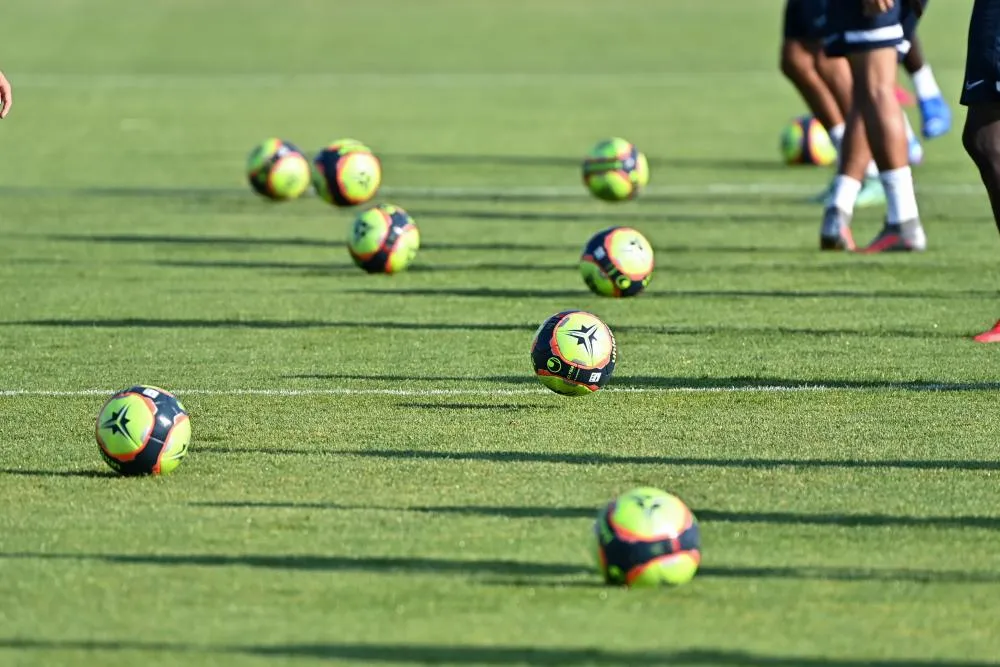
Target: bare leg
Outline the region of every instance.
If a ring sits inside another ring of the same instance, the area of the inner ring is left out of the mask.
[[[914,33],[910,42],[910,48],[903,61],[903,65],[906,70],[911,76],[923,68],[927,64],[923,54],[921,41],[916,33]]]
[[[796,88],[813,114],[828,130],[844,122],[843,114],[837,99],[818,72],[815,49],[800,41],[794,40],[784,40],[781,52],[781,70]]]
[[[966,150],[979,170],[981,178],[989,196],[995,222],[1000,231],[1000,103],[988,104],[970,105],[963,133],[963,143]]]
[[[844,118],[846,118],[852,104],[852,78],[849,64],[846,58],[830,58],[823,53],[821,48],[817,45],[816,58],[816,68],[820,75],[835,98]]]
[[[897,51],[891,47],[853,54],[848,57],[854,79],[854,98],[866,125],[872,153],[881,172],[909,166],[908,145],[902,109],[895,94],[897,59]]]
[[[1000,103],[970,104],[963,133],[963,143],[966,150],[979,170],[980,175],[989,197],[996,226],[1000,231]],[[1000,320],[992,328],[974,337],[977,342],[988,343],[1000,343]]]

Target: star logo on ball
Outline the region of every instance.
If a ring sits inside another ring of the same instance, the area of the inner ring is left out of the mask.
[[[131,420],[127,418],[128,405],[115,412],[102,424],[102,428],[111,430],[112,435],[123,435],[127,437],[131,437],[128,431],[128,424]]]
[[[568,333],[579,345],[584,347],[587,354],[592,359],[594,355],[594,349],[597,339],[598,325],[593,324],[591,325],[581,325],[579,329],[571,330]]]
[[[353,234],[355,243],[359,243],[367,234],[370,230],[370,226],[363,220],[359,219],[354,223]]]

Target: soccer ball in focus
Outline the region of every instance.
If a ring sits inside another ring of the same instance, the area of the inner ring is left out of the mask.
[[[688,507],[676,496],[655,488],[641,487],[620,495],[599,512],[594,524],[591,545],[597,566],[606,583],[632,587],[677,586],[688,582],[694,577],[700,562],[700,536],[697,520]]]
[[[172,394],[157,387],[138,385],[116,393],[102,407],[96,422],[96,439],[105,462],[121,475],[157,475],[171,473],[185,456],[190,442],[191,432],[188,415],[180,401]]]
[[[589,312],[568,310],[556,314],[545,320],[537,330],[531,345],[530,353],[536,376],[549,389],[560,394],[570,396],[586,395],[597,391],[607,383],[613,372],[617,358],[616,342],[610,328],[600,319]]]
[[[606,201],[620,201],[634,198],[649,182],[649,168],[646,156],[631,143],[622,138],[611,138],[600,142],[590,151],[583,163],[583,181],[594,196]]]
[[[395,273],[405,270],[414,258],[419,248],[420,239],[419,230],[410,216],[401,208],[388,204],[382,204],[374,207],[360,214],[352,224],[348,240],[348,247],[351,257],[357,265],[369,273]]]
[[[382,173],[380,161],[367,146],[353,139],[342,139],[329,144],[316,155],[312,162],[313,182],[317,194],[330,204],[342,207],[354,206],[372,200],[381,185]]]
[[[271,138],[256,146],[248,156],[246,170],[249,183],[256,193],[273,200],[290,200],[300,197],[308,188],[311,181],[311,173],[309,161],[297,147],[290,143],[277,138]]]
[[[585,282],[592,291],[602,296],[619,297],[627,297],[637,295],[649,284],[654,266],[654,257],[651,245],[641,233],[629,227],[613,227],[597,233],[587,242],[580,260],[580,270]]]
[[[780,140],[780,148],[785,163],[789,165],[804,165],[827,166],[833,164],[837,157],[837,152],[826,130],[818,120],[811,116],[807,115],[795,119],[783,130]]]

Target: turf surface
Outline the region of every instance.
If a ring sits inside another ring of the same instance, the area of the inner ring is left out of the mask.
[[[5,8],[2,64],[18,91],[14,112],[0,127],[0,618],[0,665],[762,665],[766,666],[983,665],[1000,655],[996,419],[997,351],[967,340],[996,317],[997,241],[986,203],[955,133],[929,144],[917,177],[931,250],[913,257],[829,256],[816,252],[819,210],[801,200],[824,185],[827,172],[778,166],[776,132],[802,105],[775,70],[779,1],[641,2],[628,12],[596,0],[284,2],[41,0]],[[254,143],[274,134],[312,149],[342,135],[362,138],[384,157],[386,199],[410,210],[425,242],[411,272],[390,278],[366,276],[352,266],[342,243],[352,216],[310,198],[282,206],[259,202],[241,179],[244,156]],[[689,502],[703,522],[704,567],[692,585],[672,591],[630,592],[600,587],[584,552],[591,516],[609,497],[638,483],[667,487]],[[178,390],[192,414],[193,450],[174,477],[118,480],[100,463],[91,429],[104,393],[138,381]],[[620,363],[607,392],[573,401],[544,392],[529,373],[527,347],[539,321],[567,307],[590,309],[607,320],[620,340]],[[653,241],[659,266],[647,294],[621,303],[589,296],[574,266],[587,236],[611,224],[634,224]],[[651,155],[654,187],[640,200],[616,207],[589,199],[579,186],[578,159],[597,138],[623,134]],[[969,1],[928,13],[925,45],[949,98],[958,96]],[[880,211],[865,211],[856,222],[859,241],[878,231]]]

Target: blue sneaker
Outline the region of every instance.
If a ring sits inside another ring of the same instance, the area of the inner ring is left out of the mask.
[[[949,132],[952,126],[952,115],[949,105],[942,96],[918,100],[919,109],[922,121],[922,133],[925,138],[930,139],[939,137]]]

